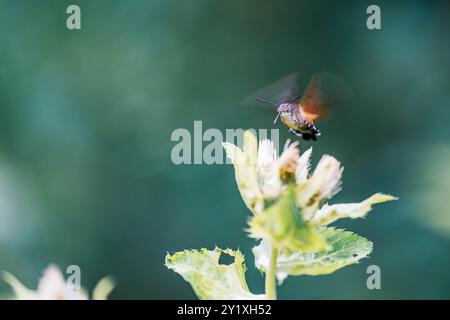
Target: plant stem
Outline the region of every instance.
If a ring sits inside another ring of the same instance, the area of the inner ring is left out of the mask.
[[[278,248],[273,246],[272,246],[269,264],[268,268],[266,271],[265,287],[266,295],[267,299],[272,300],[276,300],[276,274],[277,262]]]

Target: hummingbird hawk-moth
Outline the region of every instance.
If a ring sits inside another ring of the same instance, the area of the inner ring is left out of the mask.
[[[302,96],[299,94],[298,85],[298,74],[294,73],[279,80],[257,91],[244,100],[244,104],[261,104],[269,105],[276,108],[277,114],[274,123],[280,118],[283,124],[287,126],[290,132],[306,140],[316,140],[320,135],[320,131],[314,123],[315,120],[327,113],[330,106],[339,103],[352,97],[352,90],[346,82],[337,76],[327,72],[321,72],[313,75],[306,88]]]

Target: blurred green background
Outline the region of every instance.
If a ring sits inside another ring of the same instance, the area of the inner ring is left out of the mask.
[[[369,31],[366,27],[368,1],[179,1],[30,1],[0,0],[0,268],[11,272],[33,289],[44,267],[53,261],[64,269],[72,263],[82,267],[82,285],[90,289],[102,275],[113,275],[119,284],[111,297],[117,299],[194,299],[194,293],[181,277],[163,266],[165,253],[200,246],[242,248],[247,258],[249,284],[253,292],[263,292],[263,280],[253,263],[251,249],[255,242],[245,236],[247,211],[236,188],[233,169],[228,165],[174,165],[171,161],[171,132],[177,128],[193,129],[193,120],[203,120],[203,128],[271,128],[275,113],[238,104],[250,92],[296,70],[307,78],[321,69],[340,75],[353,86],[355,98],[318,124],[323,133],[318,142],[301,142],[302,150],[314,144],[314,164],[324,152],[334,155],[344,164],[344,188],[332,202],[354,202],[380,190],[400,197],[400,201],[380,205],[364,220],[342,222],[338,224],[374,241],[374,250],[369,259],[327,276],[289,278],[279,290],[280,299],[381,299],[450,298],[450,126],[450,5],[443,2],[421,1],[375,1],[381,7],[382,31]],[[82,8],[82,31],[66,30],[66,7],[74,2]],[[373,263],[381,266],[382,290],[366,289],[366,268]],[[8,295],[10,288],[0,281],[0,295]],[[282,128],[282,141],[291,136]]]

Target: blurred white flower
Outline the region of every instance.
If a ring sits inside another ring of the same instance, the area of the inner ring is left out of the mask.
[[[56,265],[49,265],[40,279],[36,290],[32,290],[25,287],[18,279],[8,272],[3,272],[3,278],[12,288],[15,295],[15,299],[20,300],[85,300],[89,299],[87,292],[82,288],[73,288],[67,284],[62,272]],[[113,281],[107,277],[101,280],[93,291],[93,299],[100,300],[105,300],[114,287]]]
[[[85,300],[88,298],[86,292],[82,289],[69,288],[60,269],[54,265],[48,266],[38,284],[36,292],[37,299],[46,300]]]

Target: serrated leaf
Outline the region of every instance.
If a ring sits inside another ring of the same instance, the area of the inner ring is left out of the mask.
[[[329,246],[328,250],[322,250],[318,252],[312,253],[295,252],[288,250],[281,250],[278,255],[277,264],[277,279],[281,282],[289,275],[320,275],[329,274],[348,265],[358,263],[359,260],[368,256],[372,250],[372,243],[368,240],[351,232],[338,229],[321,227],[319,231],[324,237]],[[255,265],[260,271],[264,272],[268,266],[270,251],[270,247],[264,240],[252,250],[255,256]]]
[[[245,274],[246,268],[244,262],[244,256],[239,250],[235,251],[228,249],[224,250],[217,248],[210,250],[203,248],[200,250],[187,250],[166,256],[165,265],[179,274],[188,282],[189,282],[199,299],[210,300],[225,300],[248,299],[265,299],[265,295],[256,295],[251,293],[248,288],[245,278]],[[228,254],[234,258],[234,262],[228,265],[219,264],[219,259],[222,254]]]
[[[352,218],[352,219],[364,217],[368,212],[372,210],[372,205],[379,203],[396,200],[398,198],[385,194],[377,193],[359,203],[336,204],[332,205],[326,204],[319,210],[315,213],[312,219],[308,221],[309,224],[317,226],[324,225],[331,223],[338,219],[343,218]]]
[[[294,251],[313,252],[326,248],[327,245],[323,237],[313,228],[303,222],[296,206],[296,197],[294,189],[287,189],[280,199],[265,210],[253,216],[249,222],[249,226],[250,236],[254,238],[267,240],[275,246],[279,248],[286,248]]]

